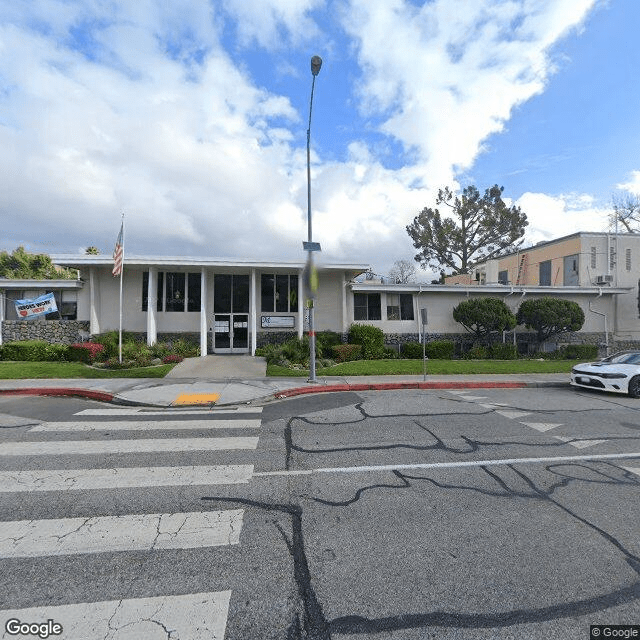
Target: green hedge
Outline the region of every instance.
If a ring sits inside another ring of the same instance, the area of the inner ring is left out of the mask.
[[[362,359],[380,359],[384,357],[384,332],[379,328],[371,325],[359,324],[352,324],[349,331],[349,336],[348,343],[362,346]]]
[[[474,345],[464,354],[463,358],[466,359],[475,359],[473,360],[488,359],[488,350],[485,346],[479,345]]]
[[[340,344],[332,347],[333,360],[337,363],[352,361],[361,359],[362,347],[358,344]]]
[[[62,344],[50,344],[45,341],[31,340],[23,341],[10,342],[2,345],[0,353],[2,360],[11,361],[65,361],[69,360],[69,346]]]
[[[505,343],[494,343],[489,347],[488,354],[488,358],[499,360],[513,360],[518,358],[518,351],[516,345]]]
[[[455,346],[454,342],[445,340],[434,340],[426,343],[426,348],[427,356],[431,359],[452,359],[455,351]]]
[[[561,359],[594,360],[598,358],[598,349],[597,345],[589,344],[572,344],[561,347],[558,351],[562,353]]]
[[[400,353],[403,358],[410,359],[422,359],[423,355],[423,345],[418,342],[406,342],[401,345]]]
[[[426,343],[425,348],[426,356],[431,359],[452,359],[455,351],[455,345],[453,341],[439,340],[435,340]],[[422,359],[423,355],[423,345],[418,342],[408,342],[401,345],[401,356],[408,359]]]
[[[318,358],[331,353],[332,347],[342,344],[342,336],[336,332],[325,330],[316,333],[316,354]]]

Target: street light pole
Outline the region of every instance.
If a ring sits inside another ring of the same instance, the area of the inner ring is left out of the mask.
[[[311,120],[314,88],[315,84],[315,80],[320,70],[322,64],[322,60],[318,55],[311,58],[312,85],[311,90],[309,114],[309,120],[307,132],[307,174],[308,216],[308,241],[306,246],[308,255],[307,260],[307,277],[308,283],[309,331],[310,359],[310,371],[309,382],[317,383],[316,376],[316,342],[314,316],[315,282],[313,252],[315,249],[312,238],[311,184],[310,165],[310,152]]]

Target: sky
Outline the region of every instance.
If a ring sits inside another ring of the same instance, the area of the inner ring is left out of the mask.
[[[439,188],[503,186],[506,202],[520,206],[528,217],[526,245],[575,232],[608,230],[612,194],[640,194],[640,86],[638,82],[640,3],[636,0],[172,0],[0,0],[0,249],[12,250],[21,244],[34,253],[82,253],[90,245],[110,256],[125,212],[125,255],[150,255],[304,261],[302,242],[307,239],[307,132],[312,81],[310,57],[319,54],[324,62],[315,82],[311,128],[311,191],[313,239],[322,245],[321,261],[370,265],[374,273],[387,275],[397,260],[412,260],[416,252],[405,228],[424,207],[433,206]],[[431,274],[418,268],[418,279],[428,281]]]

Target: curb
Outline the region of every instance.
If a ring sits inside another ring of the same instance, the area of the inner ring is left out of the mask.
[[[41,388],[21,388],[4,390],[0,390],[0,395],[22,395],[45,396],[65,396],[82,397],[107,402],[114,402],[114,394],[102,391],[92,390],[77,388],[59,388],[53,387],[49,388],[43,387]]]
[[[445,381],[421,382],[405,381],[401,382],[375,383],[348,383],[320,386],[310,386],[287,389],[248,401],[216,404],[217,407],[240,404],[246,404],[253,401],[275,399],[282,399],[310,394],[321,393],[379,390],[425,389],[471,389],[494,388],[532,388],[553,387],[562,388],[570,386],[568,382],[552,381],[537,381],[533,382],[511,381]],[[132,400],[128,399],[113,393],[97,390],[68,387],[34,387],[30,388],[0,389],[0,396],[15,395],[78,397],[124,406],[138,406],[158,408],[170,408],[164,404]],[[201,406],[196,404],[183,406]]]
[[[169,405],[142,401],[132,400],[104,391],[75,388],[41,387],[43,388],[21,388],[0,390],[0,396],[7,395],[53,396],[64,397],[80,397],[93,400],[100,401],[122,406],[137,407],[147,407],[163,409],[173,408]],[[196,406],[203,406],[194,404],[192,405],[181,405],[185,407]]]
[[[408,382],[386,383],[364,383],[331,385],[322,387],[302,387],[285,390],[273,395],[279,399],[314,393],[375,390],[422,389],[468,389],[491,388],[527,388],[550,387],[564,387],[569,386],[568,382],[551,381],[527,382],[515,382],[487,381],[483,382],[463,381],[440,381],[436,382]]]

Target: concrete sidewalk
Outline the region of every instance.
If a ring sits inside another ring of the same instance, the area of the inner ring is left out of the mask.
[[[377,376],[321,377],[317,383],[310,383],[304,378],[253,377],[218,379],[204,379],[200,377],[191,377],[87,379],[54,379],[0,380],[0,395],[47,395],[78,396],[129,406],[169,407],[195,405],[227,405],[260,404],[276,399],[311,393],[413,388],[432,389],[554,387],[569,387],[569,374],[558,374],[525,374],[428,376],[425,383],[422,375],[402,376]]]

